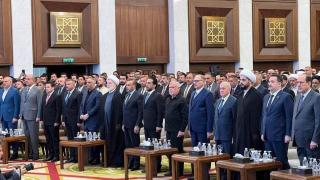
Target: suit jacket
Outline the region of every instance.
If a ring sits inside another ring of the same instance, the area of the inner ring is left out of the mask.
[[[145,89],[143,94],[142,90],[143,92],[143,88],[142,87],[141,87],[136,91],[143,95],[145,95],[145,94],[147,91],[145,86],[144,88]]]
[[[12,121],[13,118],[19,119],[20,103],[20,95],[17,89],[13,87],[10,87],[5,97],[4,101],[2,100],[2,96],[4,92],[4,89],[0,89],[0,120],[8,121]]]
[[[139,91],[134,91],[130,98],[126,103],[124,101],[123,106],[123,123],[124,127],[132,129],[136,126],[142,127],[142,124],[141,124],[143,116],[143,95],[138,92]],[[127,96],[130,94],[128,93],[126,96]]]
[[[27,88],[24,88],[21,94],[21,98],[20,113],[21,117],[25,120],[36,120],[36,118],[40,118],[41,107],[42,97],[42,91],[35,85],[27,91]]]
[[[222,100],[222,98],[221,98],[216,102],[215,107],[214,126],[214,134],[215,140],[219,140],[230,141],[232,140],[234,126],[236,118],[236,100],[237,100],[234,96],[230,95],[224,104],[220,109],[219,111],[219,104],[220,104]]]
[[[210,89],[208,85],[205,86],[205,87],[207,90],[213,93],[216,89],[217,88],[217,84],[214,82],[212,82]]]
[[[285,92],[291,95],[292,99],[294,100],[295,99],[295,95],[294,91],[291,90],[289,86],[287,86],[282,90]]]
[[[83,94],[81,103],[80,108],[80,115],[84,115],[88,113],[89,117],[85,122],[84,120],[84,124],[87,130],[94,131],[95,131],[98,129],[97,124],[98,126],[99,108],[99,104],[101,96],[101,94],[97,89],[93,89],[91,93],[90,96],[88,91],[87,92]],[[89,97],[86,96],[88,96],[89,94]]]
[[[293,132],[292,137],[294,137],[298,147],[309,147],[311,141],[312,141],[319,144],[320,142],[320,94],[316,93],[312,89],[304,99],[298,110],[298,105],[300,98],[301,94],[299,93],[296,98],[295,101],[294,105],[293,122]]]
[[[285,136],[286,135],[291,136],[292,122],[293,109],[294,103],[292,98],[288,93],[281,91],[279,91],[275,97],[273,97],[272,105],[271,103],[267,108],[267,105],[271,95],[269,94],[266,95],[263,100],[262,118],[261,129],[261,134],[264,135],[264,139],[266,140],[275,141],[283,141]]]
[[[67,95],[67,92],[64,92],[61,97],[62,105],[62,121],[64,121],[66,123],[75,123],[80,122],[80,114],[79,109],[80,111],[80,106],[82,98],[82,95],[78,90],[74,89],[74,90],[68,99],[67,104],[65,100]]]
[[[163,95],[161,94],[163,90],[164,87],[165,89],[165,86],[158,86],[156,89],[157,92],[164,97],[165,100],[167,97],[170,97],[169,90],[169,85],[167,85],[167,89],[166,87],[165,91]]]
[[[194,96],[196,91],[192,92],[192,93],[189,105],[189,118],[188,116],[189,122],[189,128],[191,131],[198,132],[206,133],[207,132],[212,132],[213,128],[214,116],[214,110],[213,97],[212,93],[207,90],[204,87],[195,98]]]
[[[55,90],[51,95],[47,103],[46,104],[47,94],[44,94],[42,98],[41,113],[40,119],[44,122],[44,125],[54,125],[54,123],[59,123],[60,125],[61,117],[61,98]]]
[[[183,98],[185,98],[187,103],[189,104],[192,92],[195,90],[194,86],[192,85],[189,89],[189,90],[186,97]],[[180,91],[181,95],[184,96],[184,93],[187,86],[187,84],[185,84],[181,86]]]
[[[155,127],[162,127],[162,125],[164,114],[164,107],[163,98],[158,92],[154,91],[149,97],[145,104],[145,101],[147,94],[144,96],[143,103],[143,120],[144,128],[153,130],[157,128]]]
[[[125,97],[127,93],[126,87],[125,86],[121,94],[120,90],[120,86],[122,85],[118,85],[116,89],[117,92],[119,92],[123,100],[124,100]]]
[[[238,84],[235,89],[234,91],[232,88],[231,95],[232,95],[237,98],[242,95],[243,91],[243,90],[240,86],[239,84]]]
[[[265,98],[263,97],[269,93],[268,89],[264,87],[264,86],[260,84],[258,88],[257,89],[257,90],[261,95],[262,98]]]

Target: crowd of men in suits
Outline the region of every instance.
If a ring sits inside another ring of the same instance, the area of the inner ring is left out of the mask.
[[[145,139],[161,138],[161,133],[164,129],[166,139],[171,141],[172,147],[178,148],[179,152],[183,152],[183,140],[187,133],[191,136],[192,146],[196,146],[200,143],[207,143],[214,139],[216,144],[223,146],[223,151],[232,155],[236,153],[243,154],[245,148],[254,148],[258,150],[268,150],[282,163],[284,169],[289,169],[289,164],[287,155],[289,142],[294,141],[300,162],[304,157],[311,158],[320,158],[320,151],[319,147],[320,139],[320,78],[311,67],[307,67],[295,73],[283,72],[271,69],[265,72],[246,70],[223,74],[182,72],[161,74],[152,73],[146,76],[140,71],[120,75],[115,71],[112,75],[102,74],[85,75],[81,76],[73,74],[68,78],[66,74],[62,73],[59,78],[54,72],[47,81],[47,75],[36,77],[29,75],[23,75],[17,79],[7,76],[0,76],[0,118],[2,125],[2,129],[16,129],[18,120],[23,122],[24,131],[30,143],[30,158],[36,161],[39,157],[38,149],[39,141],[39,122],[43,122],[43,127],[49,152],[46,161],[58,161],[59,152],[59,130],[61,126],[65,128],[68,139],[72,140],[81,129],[88,132],[100,132],[102,137],[108,144],[108,166],[115,167],[123,166],[123,152],[125,148],[136,147],[140,144],[140,133],[142,126]],[[91,164],[99,164],[103,156],[100,148],[91,148],[89,156]],[[140,159],[136,157],[129,157],[129,169],[134,170],[140,169]],[[70,156],[67,162],[77,162],[77,157],[75,149],[70,149]],[[13,154],[10,159],[17,159],[17,145],[12,143]],[[161,158],[157,158],[157,170],[161,171]],[[183,175],[183,165],[179,164],[179,173]]]

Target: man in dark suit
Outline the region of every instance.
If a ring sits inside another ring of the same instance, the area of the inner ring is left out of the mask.
[[[294,91],[292,91],[288,82],[288,77],[285,75],[281,75],[283,81],[282,84],[282,91],[287,93],[291,95],[292,99],[295,99],[295,95]]]
[[[169,75],[167,74],[162,74],[161,76],[160,83],[161,85],[156,88],[156,91],[165,99],[170,96],[169,91],[169,87],[168,89],[169,83]]]
[[[57,79],[58,83],[58,86],[56,88],[57,94],[61,96],[62,95],[64,95],[66,91],[66,86],[65,88],[66,83],[66,79],[62,77],[61,77]]]
[[[269,86],[270,94],[265,95],[263,102],[262,117],[261,134],[261,138],[265,146],[265,150],[270,151],[276,157],[278,161],[282,162],[282,169],[288,169],[290,168],[287,155],[288,149],[288,144],[291,138],[292,118],[293,110],[293,106],[294,102],[291,96],[281,90],[281,86],[282,80],[280,75],[271,75],[269,79]]]
[[[243,93],[243,90],[239,84],[239,81],[237,76],[235,75],[230,75],[228,78],[228,82],[229,82],[231,86],[231,90],[230,94],[237,98]]]
[[[98,132],[99,128],[98,126],[99,110],[99,102],[101,97],[101,93],[96,89],[95,85],[95,79],[91,77],[90,77],[86,80],[87,92],[83,93],[80,108],[80,120],[85,123],[84,124],[84,130],[87,132]],[[90,148],[90,158],[92,158],[88,161],[93,165],[99,164],[100,162],[100,157],[97,148]]]
[[[188,111],[187,104],[185,100],[179,92],[180,92],[180,85],[178,81],[171,81],[169,85],[169,89],[170,97],[166,99],[165,106],[165,122],[166,138],[171,141],[171,146],[178,149],[178,152],[181,153],[183,152],[183,144],[184,132],[186,128],[188,121]],[[169,172],[164,175],[171,176],[172,169],[171,162],[171,157],[169,157]],[[179,162],[179,175],[183,175],[183,164]]]
[[[27,86],[24,89],[21,94],[20,116],[24,123],[24,132],[28,139],[31,151],[29,151],[30,153],[30,157],[31,159],[31,156],[34,161],[39,159],[39,154],[38,150],[39,142],[39,125],[41,108],[42,98],[42,92],[35,84],[36,79],[31,75],[26,75],[26,77],[25,82]]]
[[[196,90],[192,93],[190,100],[189,107],[189,130],[191,135],[192,145],[192,146],[196,146],[199,142],[201,143],[205,143],[209,142],[209,138],[212,136],[214,117],[214,113],[213,96],[211,92],[204,88],[205,82],[204,76],[199,74],[195,76],[194,81],[194,86]]]
[[[161,134],[163,118],[164,110],[164,105],[162,95],[155,91],[155,89],[157,84],[157,80],[153,77],[149,77],[147,80],[146,89],[147,87],[147,92],[145,96],[144,95],[143,106],[143,122],[144,126],[145,138],[147,141],[149,137],[152,141],[153,138],[160,139],[160,134]],[[161,169],[161,158],[157,158],[157,169],[159,173]]]
[[[12,86],[13,82],[11,77],[5,77],[3,80],[3,89],[0,89],[0,120],[2,124],[2,129],[16,129],[19,117],[20,105],[20,95],[17,89]],[[10,159],[13,160],[17,158],[18,156],[18,148],[16,143],[12,143],[13,154],[12,155]],[[8,151],[10,152],[10,148]]]
[[[214,81],[214,77],[216,76],[213,76],[211,72],[206,72],[208,73],[204,73],[206,74],[204,75],[206,83],[205,88],[209,91],[213,93],[214,93],[217,88],[217,85]]]
[[[125,85],[126,87],[127,76],[125,75],[120,75],[119,78],[119,85],[117,87],[117,91],[122,95],[123,99],[124,99],[127,93],[126,89]]]
[[[140,135],[139,135],[142,124],[138,123],[142,121],[143,111],[142,113],[143,99],[143,95],[139,93],[136,89],[136,81],[134,80],[128,80],[126,84],[127,95],[126,95],[123,106],[123,122],[122,129],[124,133],[125,137],[125,142],[126,148],[138,147],[140,143]],[[138,170],[140,167],[140,158],[138,157],[130,157],[129,160],[129,168],[132,170]]]
[[[269,93],[268,89],[264,87],[261,83],[262,79],[262,75],[258,72],[256,74],[255,72],[256,80],[256,84],[255,82],[254,86],[259,93],[260,93],[262,98],[267,94]]]
[[[82,93],[87,91],[87,87],[85,85],[85,81],[84,76],[79,76],[78,79],[77,86],[78,84],[77,90],[81,92]]]
[[[192,93],[195,89],[193,83],[194,76],[191,72],[187,73],[186,79],[186,83],[180,87],[181,91],[182,92],[180,92],[182,96],[186,99],[187,104],[189,104],[191,95]]]
[[[294,107],[293,120],[293,133],[292,137],[294,138],[297,145],[297,151],[300,162],[301,165],[304,157],[310,158],[314,158],[319,159],[320,157],[320,151],[319,147],[320,139],[320,95],[311,89],[311,84],[312,78],[304,74],[297,77],[298,94],[295,100]]]
[[[214,126],[214,141],[215,139],[217,145],[221,145],[223,148],[223,152],[227,153],[231,155],[232,155],[232,138],[236,116],[236,98],[230,94],[231,90],[231,87],[230,83],[226,82],[222,82],[220,85],[220,93],[221,97],[216,103],[215,107]]]
[[[46,143],[48,151],[49,151],[49,155],[46,161],[50,161],[54,162],[59,160],[59,127],[61,119],[61,98],[54,89],[55,87],[55,83],[51,81],[47,82],[46,82],[45,86],[46,92],[43,96],[42,99],[42,103],[40,121],[43,121],[44,127],[44,131],[46,139]]]
[[[62,124],[65,128],[66,126],[68,140],[73,140],[79,130],[79,128],[76,123],[80,123],[79,116],[80,118],[80,113],[79,113],[81,101],[82,99],[82,95],[79,91],[75,89],[75,82],[71,79],[67,79],[66,84],[66,91],[62,96],[62,100],[61,98],[62,104]],[[70,157],[68,161],[69,162],[77,162],[77,158],[76,153],[74,148],[70,148]]]
[[[138,90],[139,93],[143,95],[145,95],[146,91],[147,92],[146,88],[146,84],[148,77],[147,76],[143,76],[142,78],[141,76],[140,82],[140,86],[141,86]]]

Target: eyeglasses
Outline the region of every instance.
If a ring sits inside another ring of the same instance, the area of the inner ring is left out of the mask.
[[[204,80],[193,80],[194,83],[198,83],[199,82]]]

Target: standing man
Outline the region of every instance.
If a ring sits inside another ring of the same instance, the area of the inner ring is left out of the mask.
[[[106,86],[106,78],[104,76],[100,76],[98,79],[97,83],[98,87],[98,88],[97,90],[103,95],[107,93],[109,91],[107,87]]]
[[[99,116],[99,102],[101,97],[101,93],[95,88],[95,80],[93,77],[89,77],[86,81],[87,91],[86,93],[83,93],[82,99],[80,107],[80,121],[85,123],[84,124],[84,130],[87,132],[98,132],[99,128],[98,126]],[[91,148],[90,151],[90,158],[89,163],[94,164],[92,165],[100,164],[100,160],[99,153],[96,148]]]
[[[46,93],[43,95],[42,100],[42,105],[41,112],[40,121],[43,121],[44,127],[44,131],[46,139],[47,148],[49,152],[49,155],[46,161],[50,161],[54,162],[59,160],[59,127],[61,119],[61,97],[54,91],[55,85],[54,81],[50,81],[45,83],[45,89]]]
[[[169,87],[168,89],[169,83],[169,75],[167,74],[162,74],[161,77],[160,82],[161,86],[157,87],[157,89],[156,89],[158,93],[160,93],[163,98],[164,96],[164,100],[165,99],[170,96],[169,93]]]
[[[108,144],[108,157],[107,162],[108,166],[115,167],[123,167],[124,158],[123,157],[123,152],[125,147],[124,142],[124,137],[122,129],[123,115],[123,98],[119,91],[116,89],[119,84],[119,79],[113,75],[109,75],[107,81],[107,87],[109,90],[109,92],[102,96],[100,103],[100,118],[103,122],[101,126],[100,132],[102,133],[102,136]]]
[[[39,154],[38,150],[39,142],[39,125],[41,108],[42,96],[42,92],[36,87],[35,83],[36,79],[31,75],[26,75],[25,81],[26,85],[26,86],[23,91],[22,90],[21,97],[20,116],[24,123],[24,131],[26,136],[27,136],[30,146],[29,146],[31,151],[29,151],[33,160],[34,161],[39,159]]]
[[[171,146],[178,149],[178,152],[181,153],[183,152],[183,144],[184,132],[186,128],[188,121],[188,109],[186,101],[179,92],[180,92],[180,83],[177,81],[171,81],[169,85],[169,89],[170,97],[166,99],[165,106],[165,122],[166,138],[171,141]],[[168,173],[164,175],[171,176],[172,169],[171,162],[171,155],[169,158],[169,173]],[[183,164],[179,162],[179,175],[183,175]]]
[[[58,80],[58,86],[56,87],[57,89],[58,96],[59,94],[60,96],[65,94],[66,90],[66,86],[65,88],[66,83],[66,79],[62,77],[61,76]]]
[[[148,140],[149,137],[152,141],[152,138],[160,139],[161,129],[162,131],[163,113],[164,105],[162,95],[155,91],[155,89],[157,84],[157,80],[153,77],[149,77],[147,80],[146,89],[147,87],[147,92],[144,97],[143,104],[143,120],[145,135],[145,140]],[[157,171],[160,172],[161,168],[161,158],[157,158]]]
[[[67,79],[66,84],[66,92],[60,97],[62,97],[61,102],[62,100],[62,124],[65,128],[66,126],[68,140],[73,140],[79,130],[79,128],[76,124],[80,122],[79,119],[79,113],[82,96],[81,92],[75,89],[75,82],[71,79]],[[76,163],[77,162],[77,158],[76,153],[74,148],[70,148],[70,157],[68,161],[68,162],[72,162]]]
[[[217,87],[217,85],[214,81],[214,77],[211,72],[207,72],[206,74],[205,72],[204,78],[205,76],[206,85],[207,86],[205,86],[207,90],[213,93],[214,93]]]
[[[2,129],[17,129],[17,125],[19,117],[20,105],[20,95],[17,89],[12,86],[13,82],[11,77],[5,77],[3,80],[3,89],[0,89],[0,118],[2,125]],[[18,148],[16,143],[12,143],[12,145],[13,153],[9,160],[12,160],[17,159],[18,155]],[[8,149],[8,152],[10,152],[10,149]]]
[[[142,110],[143,102],[143,95],[139,93],[136,89],[136,81],[134,80],[128,80],[126,84],[127,95],[126,96],[123,105],[123,122],[122,129],[124,133],[125,138],[125,142],[126,148],[138,147],[140,143],[140,134],[139,136],[141,126],[143,125],[141,123],[143,114]],[[134,170],[138,170],[140,167],[140,158],[138,157],[130,157],[129,160],[129,168],[134,171]]]
[[[79,76],[78,79],[77,86],[78,84],[77,90],[81,92],[82,93],[86,91],[87,91],[87,87],[85,85],[85,80],[84,76]]]
[[[213,100],[213,96],[211,92],[204,88],[205,82],[204,76],[199,74],[195,76],[194,80],[194,84],[195,90],[192,94],[190,99],[189,108],[189,130],[191,135],[192,145],[193,147],[197,145],[200,141],[200,143],[205,143],[209,142],[209,138],[213,135],[214,109]]]
[[[276,156],[278,161],[282,162],[282,169],[288,169],[290,168],[287,155],[288,149],[288,145],[291,139],[292,118],[293,110],[293,106],[294,102],[290,94],[284,92],[281,90],[282,80],[280,75],[271,75],[268,82],[269,86],[270,93],[265,96],[263,102],[262,122],[261,129],[261,138],[264,142],[265,150],[271,151],[274,156]]]
[[[236,98],[230,94],[231,90],[231,86],[229,82],[223,82],[221,83],[220,84],[220,94],[221,98],[217,100],[215,107],[214,126],[214,139],[217,145],[221,145],[223,147],[223,151],[228,154],[232,156],[232,137],[234,129],[234,127],[236,119]]]
[[[187,73],[186,79],[186,83],[185,84],[181,86],[181,93],[184,98],[185,98],[187,103],[189,104],[191,95],[192,93],[195,89],[193,83],[194,76],[191,72]]]
[[[147,76],[143,76],[142,78],[141,76],[140,83],[141,86],[138,90],[138,92],[143,95],[145,95],[146,91],[147,92],[146,88],[147,78],[148,80]]]
[[[127,92],[126,93],[126,89],[125,85],[126,87],[127,76],[123,75],[120,75],[119,80],[119,87],[118,85],[117,90],[122,96],[123,98],[123,100],[125,96]]]
[[[319,147],[320,139],[320,95],[311,89],[311,84],[312,78],[304,74],[297,76],[297,82],[298,92],[299,92],[295,99],[294,107],[293,120],[293,133],[292,137],[294,138],[297,145],[297,151],[300,162],[301,165],[304,157],[311,158],[315,158],[320,159],[320,151]]]
[[[261,127],[262,98],[258,91],[253,87],[254,82],[255,84],[256,79],[255,75],[251,71],[247,70],[242,70],[240,74],[240,86],[244,89],[242,93],[237,100],[237,117],[235,127],[238,127],[233,131],[235,131],[234,144],[234,153],[239,153],[243,154],[245,148],[250,148],[261,149],[263,148],[263,144],[260,137],[261,133],[260,131]]]

